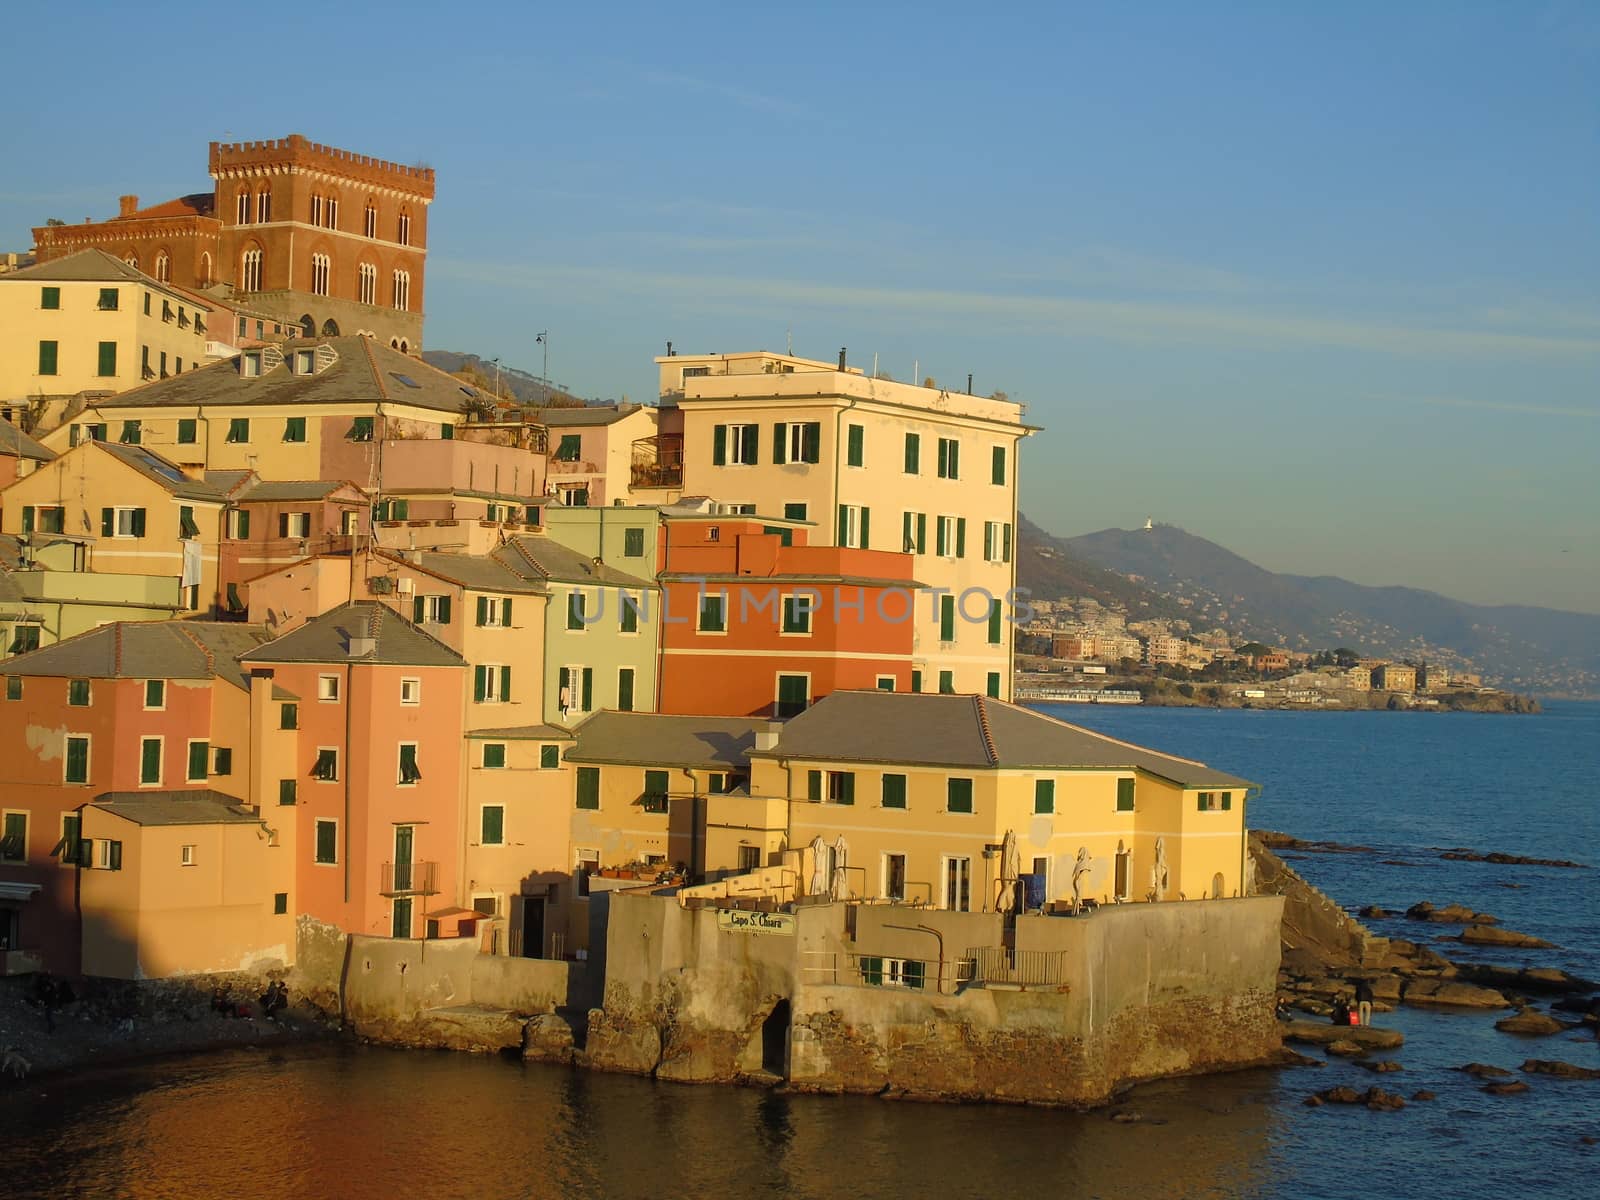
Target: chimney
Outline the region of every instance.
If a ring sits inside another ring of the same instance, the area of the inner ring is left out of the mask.
[[[755,727],[753,749],[757,751],[765,751],[769,752],[775,749],[783,728],[783,722],[774,720],[759,724]]]
[[[972,373],[969,373],[967,377],[967,394],[972,396],[973,377]]]
[[[838,359],[838,368],[841,372],[846,370],[847,352],[847,348],[841,347]]]
[[[348,638],[347,651],[347,657],[353,659],[368,657],[376,651],[376,639],[369,636],[352,636]]]
[[[119,196],[119,217],[128,217],[138,210],[138,195],[130,195]]]
[[[673,357],[674,355],[672,341],[668,340],[666,343],[666,357]]]

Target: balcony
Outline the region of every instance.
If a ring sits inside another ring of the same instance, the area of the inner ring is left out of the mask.
[[[637,488],[674,488],[683,486],[683,445],[681,435],[673,434],[641,438],[632,442],[631,486]]]
[[[390,897],[437,894],[436,878],[438,864],[434,862],[415,861],[410,863],[384,863],[382,867],[380,894]]]

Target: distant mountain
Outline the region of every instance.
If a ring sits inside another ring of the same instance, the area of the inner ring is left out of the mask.
[[[1019,514],[1016,553],[1018,586],[1034,598],[1049,599],[1064,596],[1082,596],[1092,598],[1107,606],[1125,608],[1130,619],[1184,616],[1183,608],[1167,597],[1147,587],[1131,582],[1123,575],[1096,565],[1071,549],[1065,540],[1054,537],[1030,521],[1025,515]]]
[[[502,364],[498,370],[501,390],[525,405],[568,407],[582,406],[585,401],[525,371]],[[421,357],[428,364],[451,374],[457,374],[469,368],[478,372],[491,386],[496,377],[495,364],[475,354],[445,350],[423,350]]]
[[[1050,544],[1175,601],[1186,600],[1185,616],[1197,625],[1220,625],[1241,636],[1298,649],[1346,647],[1370,655],[1473,667],[1483,673],[1486,681],[1515,690],[1567,695],[1600,695],[1600,617],[1525,606],[1477,606],[1415,588],[1364,586],[1331,576],[1305,577],[1270,572],[1219,545],[1169,524],[1146,530],[1107,530],[1068,539],[1050,539]]]

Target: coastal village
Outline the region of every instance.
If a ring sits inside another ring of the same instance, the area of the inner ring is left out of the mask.
[[[398,1044],[495,1049],[678,1080],[784,1082],[794,1088],[1086,1105],[1138,1080],[1277,1060],[1282,891],[1258,887],[1245,825],[1256,785],[1217,767],[1106,736],[1020,705],[1020,699],[1118,700],[1106,680],[1141,663],[1204,700],[1329,705],[1368,695],[1423,706],[1482,683],[1458,670],[1287,652],[1016,590],[1017,483],[1032,425],[1005,395],[890,382],[838,356],[686,352],[665,341],[653,404],[526,404],[421,360],[432,172],[293,137],[209,146],[211,189],[149,205],[125,195],[112,218],[37,227],[35,248],[0,275],[0,976],[254,994],[270,980],[360,1035]]]

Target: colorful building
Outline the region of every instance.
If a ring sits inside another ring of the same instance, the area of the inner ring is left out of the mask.
[[[1371,690],[1405,693],[1413,693],[1417,687],[1417,669],[1404,664],[1384,663],[1371,671]]]
[[[149,621],[178,616],[184,610],[179,577],[96,572],[88,571],[82,546],[60,541],[30,546],[17,536],[0,534],[0,659],[50,645],[114,621]]]
[[[603,507],[632,499],[636,482],[655,496],[669,476],[666,472],[652,469],[661,466],[657,454],[658,409],[626,403],[542,409],[538,420],[549,430],[548,490],[553,503],[570,507]]]
[[[23,403],[10,406],[0,406],[0,490],[36,469],[41,464],[55,458],[55,453],[17,427],[11,420],[10,416],[23,416],[27,410],[27,405]]]

